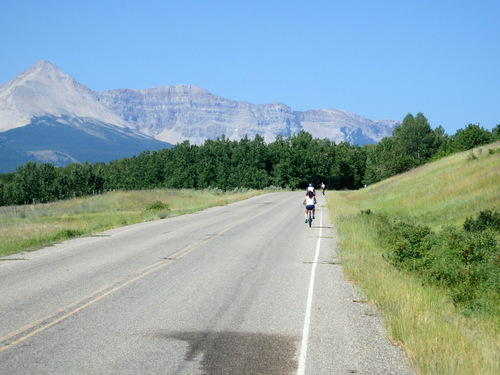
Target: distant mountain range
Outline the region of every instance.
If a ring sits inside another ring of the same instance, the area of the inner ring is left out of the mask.
[[[167,86],[138,90],[126,89],[96,92],[84,86],[47,61],[40,61],[0,87],[0,173],[10,172],[27,161],[49,162],[61,167],[73,162],[106,162],[136,155],[145,150],[154,151],[187,140],[194,144],[201,144],[208,139],[215,139],[224,135],[230,139],[238,140],[246,135],[252,138],[259,133],[268,142],[273,142],[278,134],[287,137],[303,129],[317,138],[327,138],[336,142],[348,142],[361,145],[379,142],[383,137],[391,135],[393,128],[400,123],[392,120],[372,121],[348,112],[334,109],[323,109],[300,112],[280,103],[256,105],[247,102],[233,101],[216,96],[204,89],[188,85]]]

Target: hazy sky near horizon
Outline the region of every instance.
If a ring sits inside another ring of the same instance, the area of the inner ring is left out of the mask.
[[[323,108],[342,109],[373,120],[387,119],[402,120],[408,114],[424,113],[433,128],[441,125],[450,135],[472,123],[490,130],[500,122],[500,32],[497,25],[500,18],[500,1],[432,0],[343,1],[325,0],[296,1],[292,0],[193,0],[189,1],[153,0],[102,0],[72,1],[0,0],[0,84],[4,84],[40,60],[47,60],[92,90],[99,91],[123,88],[138,89],[169,85],[186,84],[198,86],[226,99],[250,102],[256,104],[283,103],[298,111]]]

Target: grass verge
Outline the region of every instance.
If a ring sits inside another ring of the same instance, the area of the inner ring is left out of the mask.
[[[376,229],[369,218],[360,212],[368,210],[395,218],[427,225],[435,229],[453,225],[462,225],[466,218],[499,205],[498,177],[500,173],[500,154],[489,150],[499,150],[499,142],[474,150],[475,158],[470,158],[470,152],[455,155],[359,191],[351,192],[332,192],[327,195],[327,203],[338,233],[339,251],[346,276],[360,286],[368,300],[376,306],[384,318],[388,333],[392,339],[403,347],[414,369],[420,374],[500,374],[500,325],[498,316],[485,314],[464,315],[454,305],[447,291],[425,283],[418,275],[397,269],[385,260],[387,249],[382,246]]]
[[[91,235],[109,229],[140,222],[156,220],[203,210],[210,207],[223,205],[252,197],[264,193],[263,191],[251,190],[226,193],[216,190],[175,190],[158,189],[142,191],[112,192],[96,196],[78,198],[44,204],[33,205],[0,207],[0,256],[5,256],[21,252],[35,250],[71,238]]]

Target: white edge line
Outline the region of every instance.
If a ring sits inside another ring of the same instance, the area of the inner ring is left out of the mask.
[[[306,362],[308,341],[309,332],[311,316],[313,293],[314,291],[315,273],[319,256],[321,239],[322,233],[322,222],[323,210],[321,210],[320,221],[320,228],[319,235],[316,247],[316,251],[314,261],[313,261],[307,299],[306,311],[303,330],[301,347],[299,357],[299,363],[298,368],[297,375],[304,375]]]

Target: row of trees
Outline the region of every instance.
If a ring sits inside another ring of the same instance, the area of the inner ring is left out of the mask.
[[[324,181],[329,189],[354,189],[373,183],[423,164],[434,158],[465,150],[500,139],[499,132],[500,125],[490,132],[476,125],[471,125],[449,137],[440,126],[433,131],[424,115],[420,113],[415,116],[408,114],[401,125],[394,129],[392,136],[385,138],[377,145],[355,146],[345,143],[337,144],[326,139],[316,139],[304,131],[286,138],[278,136],[274,142],[267,144],[259,134],[253,140],[246,137],[238,141],[232,141],[225,137],[214,140],[207,140],[202,146],[192,145],[186,140],[172,148],[143,153],[134,157],[113,161],[108,164],[96,163],[71,164],[63,168],[46,163],[42,164],[30,162],[19,168],[15,173],[0,175],[0,205],[20,204],[50,201],[114,190],[129,190],[159,188],[216,188],[227,191],[237,188],[261,189],[271,186],[286,188],[303,188],[309,183],[319,184]]]
[[[376,145],[367,146],[367,162],[364,180],[367,184],[374,183],[424,164],[432,160],[446,156],[454,153],[468,150],[478,146],[490,143],[500,138],[500,124],[490,132],[477,125],[471,124],[464,129],[458,130],[454,136],[447,135],[441,125],[433,131],[428,121],[422,113],[418,113],[415,117],[409,113],[400,125],[394,129],[391,137],[386,137]]]

